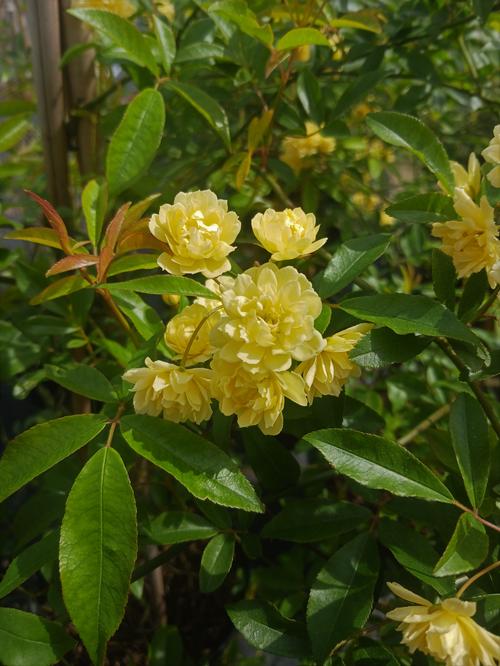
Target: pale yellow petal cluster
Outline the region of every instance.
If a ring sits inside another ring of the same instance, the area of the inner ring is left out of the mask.
[[[229,255],[235,248],[232,244],[240,231],[241,225],[236,213],[229,211],[225,200],[219,200],[215,194],[209,190],[186,193],[182,192],[176,195],[173,204],[165,204],[161,206],[159,212],[151,217],[149,227],[152,234],[166,246],[158,259],[159,266],[173,275],[200,273],[209,278],[217,277],[230,269]]]
[[[288,371],[280,372],[260,371],[256,373],[249,371],[246,365],[237,362],[233,363],[227,362],[222,357],[217,353],[212,362],[212,367],[214,374],[214,395],[218,399],[221,412],[226,415],[236,414],[239,426],[243,427],[256,426],[266,435],[276,435],[283,429],[283,412],[285,397],[301,405],[307,404],[302,377],[293,372]]]
[[[394,594],[415,605],[398,608],[388,613],[386,617],[400,622],[398,628],[403,634],[402,643],[407,645],[411,654],[418,650],[449,666],[496,666],[500,659],[500,637],[494,635],[476,623],[472,618],[476,611],[476,603],[466,602],[456,598],[445,599],[439,603],[434,604],[396,583],[387,583]]]
[[[456,188],[462,188],[471,199],[475,199],[480,192],[481,186],[481,174],[479,161],[474,153],[471,153],[469,157],[467,170],[457,162],[451,161],[450,166],[454,176]]]
[[[157,416],[162,414],[165,419],[175,422],[191,421],[198,424],[210,418],[212,411],[211,407],[212,389],[212,370],[204,368],[192,368],[188,369],[163,361],[153,361],[148,357],[145,361],[145,367],[132,369],[123,374],[123,379],[133,385],[134,397],[134,408],[136,413]]]
[[[321,134],[320,127],[315,123],[308,121],[306,123],[306,137],[285,137],[282,143],[280,159],[287,164],[298,174],[307,164],[308,158],[320,154],[328,154],[333,152],[336,146],[336,142],[334,138],[325,136]]]
[[[462,188],[455,188],[454,201],[454,207],[460,219],[450,221],[443,223],[433,223],[432,234],[442,240],[442,251],[451,257],[456,270],[459,277],[467,277],[486,268],[488,273],[500,257],[499,228],[495,225],[494,210],[483,195],[478,206]]]
[[[494,187],[500,187],[500,125],[496,125],[493,131],[494,135],[487,148],[482,151],[482,155],[486,162],[494,165],[494,168],[489,171],[487,178]]]
[[[366,333],[372,328],[372,324],[358,324],[328,337],[324,349],[310,359],[304,361],[297,366],[296,370],[304,379],[309,404],[318,396],[331,395],[338,396],[350,376],[358,376],[360,372],[359,368],[349,357],[349,353]]]
[[[215,318],[209,314],[213,311],[201,304],[195,303],[186,307],[169,321],[166,327],[164,339],[168,347],[178,354],[178,358],[183,358],[189,345],[188,352],[184,359],[187,366],[204,362],[212,356],[213,350],[210,340],[210,333],[215,323]]]
[[[320,351],[326,345],[320,334],[314,327],[314,322],[321,312],[322,302],[305,276],[290,266],[279,268],[272,262],[258,267],[251,268],[234,278],[224,276],[220,278],[222,303],[224,307],[224,313],[212,336],[212,344],[218,348],[222,359],[231,363],[243,363],[249,373],[258,373],[264,370],[279,372],[290,369],[293,360],[303,361]]]
[[[305,213],[301,207],[282,211],[276,211],[268,208],[264,213],[259,213],[254,216],[251,223],[254,234],[263,247],[272,254],[271,259],[277,261],[290,260],[310,254],[314,252],[325,244],[327,239],[315,240],[320,227],[316,223],[316,219],[313,213]]]

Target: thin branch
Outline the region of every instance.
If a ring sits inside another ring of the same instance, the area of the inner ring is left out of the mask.
[[[398,444],[405,446],[411,442],[420,434],[429,428],[435,423],[448,414],[450,410],[450,404],[444,404],[428,417],[421,422],[408,433],[402,437],[398,439]]]
[[[484,575],[489,572],[500,566],[500,561],[498,561],[484,568],[477,573],[464,583],[458,591],[456,595],[457,598],[460,598],[467,588],[473,584],[477,580]]]
[[[473,516],[477,520],[484,525],[500,533],[500,526],[497,525],[479,516],[477,512],[455,500],[454,499],[453,503],[456,507],[469,514]]]

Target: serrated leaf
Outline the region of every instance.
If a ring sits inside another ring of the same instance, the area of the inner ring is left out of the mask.
[[[201,516],[190,512],[169,511],[156,516],[145,524],[144,531],[155,543],[164,545],[199,540],[208,539],[217,534],[218,529]]]
[[[406,148],[422,161],[439,180],[449,194],[453,194],[454,178],[449,163],[449,159],[443,146],[430,129],[418,119],[412,116],[396,112],[376,112],[368,115],[366,121],[374,133],[383,140],[392,145]]]
[[[277,41],[276,50],[284,50],[293,49],[305,45],[311,45],[330,46],[330,43],[325,35],[315,28],[294,28],[290,30]]]
[[[57,558],[59,536],[57,532],[51,532],[24,550],[13,559],[0,582],[0,598],[4,597],[14,590],[35,573],[41,569],[41,567]]]
[[[67,634],[62,626],[58,623],[47,620],[37,615],[12,608],[0,608],[0,662],[5,666],[48,666],[58,663],[63,656],[74,647],[75,643]]]
[[[110,382],[100,371],[93,367],[83,364],[75,364],[62,367],[58,367],[50,365],[45,366],[48,378],[74,393],[102,402],[116,402],[117,398],[116,394]]]
[[[111,283],[106,283],[105,288],[111,292],[118,291],[136,291],[142,293],[163,295],[164,294],[175,294],[183,296],[192,296],[219,299],[219,296],[191,278],[163,275],[157,275],[131,279],[127,281]]]
[[[93,414],[83,414],[64,417],[36,425],[27,430],[19,435],[8,444],[0,460],[0,502],[22,487],[27,483],[76,451],[90,441],[100,433],[106,425],[107,417],[103,415]]]
[[[451,575],[455,576],[477,568],[482,564],[488,553],[489,540],[483,525],[470,514],[465,513],[460,516],[453,534],[443,554],[435,566],[434,575],[439,577]]]
[[[397,363],[402,363],[413,358],[422,352],[429,344],[429,340],[424,337],[419,337],[410,334],[406,335],[399,335],[387,328],[380,328],[368,332],[361,339],[349,354],[349,356],[357,365],[367,368],[380,368]]]
[[[160,144],[162,138],[165,121],[165,109],[162,94],[156,90],[145,88],[135,97],[128,107],[109,144],[106,160],[106,174],[111,194],[116,195],[132,184],[147,168],[153,159]]]
[[[254,600],[243,600],[226,606],[226,610],[234,626],[253,647],[270,653],[282,656],[296,658],[306,658],[310,656],[310,646],[305,632],[299,623],[284,617],[272,605]]]
[[[57,234],[53,229],[46,227],[31,227],[8,232],[3,236],[8,239],[26,241],[51,247],[58,249],[61,249],[61,245]]]
[[[322,298],[328,298],[341,290],[348,285],[369,266],[373,264],[386,250],[391,238],[389,234],[378,234],[349,240],[338,248],[326,267],[313,281],[315,287]]]
[[[99,666],[104,662],[107,641],[114,634],[122,620],[128,595],[130,580],[137,553],[137,533],[135,500],[126,469],[118,453],[112,448],[102,448],[86,464],[78,476],[69,494],[61,528],[60,549],[60,573],[64,602],[93,663]]]
[[[216,100],[199,88],[191,84],[169,81],[165,85],[174,92],[182,97],[198,111],[207,121],[220,137],[229,151],[231,144],[231,140],[229,128],[229,124],[226,113]]]
[[[111,12],[98,9],[86,8],[68,10],[68,13],[90,25],[102,33],[116,45],[122,49],[130,60],[138,65],[146,67],[156,76],[158,75],[158,66],[155,60],[148,41],[144,35],[136,29],[132,22]]]
[[[303,438],[312,444],[338,472],[350,477],[367,487],[385,490],[397,495],[406,496],[448,503],[453,502],[453,496],[443,483],[435,476],[431,470],[402,446],[378,436],[347,429],[326,429],[310,433]]]
[[[90,180],[84,188],[81,195],[83,212],[85,218],[88,235],[91,242],[94,247],[98,246],[100,239],[107,207],[108,195],[106,183],[100,183],[96,180]]]
[[[465,393],[461,393],[451,407],[449,424],[451,437],[454,451],[468,497],[474,508],[479,508],[484,498],[489,478],[491,457],[488,434],[488,425],[482,408],[475,398]]]
[[[449,310],[439,303],[425,296],[398,294],[363,296],[347,299],[339,304],[340,308],[360,319],[390,328],[394,332],[402,335],[412,333],[434,337],[442,336],[477,345],[481,343],[468,327],[464,324]]]
[[[233,562],[235,541],[233,534],[222,533],[215,536],[209,541],[204,550],[201,560],[199,577],[200,591],[206,594],[213,592],[221,586],[230,570]]]
[[[358,528],[360,524],[368,521],[372,514],[368,509],[348,502],[336,502],[326,499],[316,498],[289,501],[286,506],[263,527],[262,534],[263,538],[277,539],[299,543],[312,543],[329,539]]]
[[[452,197],[436,192],[420,194],[400,200],[392,204],[385,209],[388,215],[404,222],[411,223],[423,223],[444,222],[455,219],[457,214],[454,208]]]
[[[378,574],[379,560],[376,545],[371,536],[362,534],[346,544],[332,556],[320,571],[311,589],[307,609],[307,625],[315,657],[321,663],[325,660],[335,645],[363,627],[370,614],[373,603],[373,593]]]
[[[196,497],[209,500],[215,503],[250,511],[262,512],[262,506],[252,486],[229,457],[212,443],[180,425],[157,418],[141,415],[132,415],[121,418],[121,428],[123,436],[132,449],[173,476]]]

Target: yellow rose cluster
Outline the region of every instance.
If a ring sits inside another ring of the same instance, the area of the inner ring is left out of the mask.
[[[491,288],[500,284],[500,251],[499,228],[495,223],[494,210],[485,196],[481,196],[481,174],[479,161],[473,153],[469,157],[467,170],[456,162],[452,162],[451,166],[455,179],[454,206],[458,219],[440,223],[433,223],[432,234],[442,240],[441,250],[451,257],[459,278],[465,278],[485,268]],[[481,152],[486,161],[495,165],[486,176],[493,187],[500,187],[500,124],[494,128],[494,137],[487,148]]]
[[[197,298],[169,321],[165,331],[165,342],[175,362],[145,360],[145,367],[127,371],[123,378],[133,385],[135,412],[158,416],[177,422],[190,420],[198,424],[212,416],[211,401],[215,398],[223,415],[236,415],[240,427],[258,426],[264,434],[275,435],[282,430],[285,398],[304,406],[318,396],[339,394],[349,377],[359,374],[359,368],[349,359],[349,352],[371,326],[362,323],[324,339],[314,325],[324,305],[308,279],[293,266],[279,266],[274,261],[289,260],[308,255],[322,246],[327,239],[317,240],[318,228],[314,215],[299,208],[276,211],[269,209],[254,216],[252,225],[256,238],[271,255],[271,261],[251,268],[234,276],[226,274],[230,266],[227,258],[240,227],[238,216],[210,191],[177,194],[173,205],[164,205],[150,220],[150,230],[165,246],[158,259],[160,267],[175,275],[201,273],[209,278],[204,285],[214,293],[214,298]]]
[[[285,137],[282,143],[280,159],[291,167],[291,168],[297,175],[308,163],[308,158],[321,154],[330,154],[335,150],[336,142],[334,138],[322,135],[319,126],[311,121],[306,121],[306,137],[295,137],[293,136]]]
[[[398,626],[403,635],[401,642],[407,646],[412,654],[418,650],[449,666],[496,666],[500,659],[500,638],[483,628],[472,619],[476,611],[476,603],[463,601],[458,598],[449,598],[435,604],[396,583],[388,583],[393,594],[414,605],[397,608],[387,614],[387,618],[401,622]]]

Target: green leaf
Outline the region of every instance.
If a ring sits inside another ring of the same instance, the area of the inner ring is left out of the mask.
[[[369,93],[385,76],[385,72],[381,70],[374,70],[357,77],[346,89],[339,98],[332,112],[332,117],[338,117],[342,115],[353,106],[363,100]]]
[[[169,81],[165,85],[174,92],[184,98],[190,104],[201,114],[220,137],[229,151],[231,147],[231,140],[228,121],[226,113],[216,100],[199,88],[191,84]]]
[[[389,549],[398,563],[412,575],[434,589],[442,596],[449,596],[455,592],[454,579],[437,578],[434,574],[434,566],[438,556],[427,537],[415,530],[415,528],[406,526],[400,519],[392,520],[383,517],[380,522],[378,531],[379,539],[384,546]]]
[[[110,291],[136,291],[142,293],[162,295],[165,294],[175,294],[183,296],[192,296],[219,299],[219,296],[191,278],[165,275],[156,275],[132,279],[127,281],[111,283],[106,283],[105,288]]]
[[[93,663],[99,666],[104,662],[107,641],[115,632],[122,620],[127,600],[131,576],[137,553],[137,533],[135,500],[126,469],[118,453],[113,448],[102,448],[85,465],[78,476],[69,494],[61,528],[60,549],[60,573],[64,602]]]
[[[12,608],[0,608],[0,662],[5,666],[48,666],[59,663],[64,654],[73,648],[75,643],[67,634],[60,624],[50,621],[36,615]]]
[[[311,589],[307,609],[307,624],[314,654],[317,660],[322,663],[337,644],[363,627],[370,614],[373,602],[373,593],[378,574],[379,560],[376,545],[371,536],[362,534],[346,544],[332,556],[320,571]]]
[[[482,564],[488,553],[489,540],[483,525],[470,514],[463,513],[458,520],[455,530],[443,554],[435,566],[434,571],[435,576],[457,575],[477,568]]]
[[[421,335],[436,337],[443,336],[477,345],[481,343],[468,327],[464,324],[449,310],[441,304],[425,296],[401,294],[394,294],[356,297],[346,300],[339,304],[340,308],[360,319],[387,327],[399,334],[417,333]]]
[[[163,545],[186,542],[196,540],[207,539],[217,534],[218,529],[201,516],[190,512],[168,511],[157,516],[150,521],[148,521],[144,527],[144,531],[155,543]]]
[[[157,269],[157,254],[133,254],[129,255],[121,256],[114,259],[106,275],[110,277],[121,273],[139,270],[148,270]]]
[[[276,50],[284,50],[293,49],[305,45],[317,45],[330,47],[330,43],[325,35],[315,28],[294,28],[289,31],[279,39],[276,45]]]
[[[328,327],[330,323],[332,315],[332,308],[327,303],[323,303],[320,315],[316,319],[314,323],[315,329],[319,331],[322,335]]]
[[[31,127],[31,125],[23,113],[22,115],[12,117],[0,124],[0,152],[5,152],[9,150],[22,140]]]
[[[338,248],[326,267],[313,281],[315,287],[322,298],[328,298],[341,290],[348,285],[368,267],[374,263],[386,250],[391,238],[389,234],[377,234],[353,239],[346,242]]]
[[[57,532],[51,532],[44,537],[39,541],[28,547],[12,560],[0,583],[0,598],[4,597],[14,590],[35,573],[40,570],[42,566],[56,559],[58,550],[58,544],[59,536]]]
[[[199,579],[200,591],[206,594],[213,592],[221,586],[230,570],[233,562],[235,541],[233,534],[223,533],[213,537],[206,546],[201,559]]]
[[[455,292],[456,274],[452,259],[440,250],[435,248],[432,253],[432,276],[434,292],[439,301],[443,303],[448,309],[453,310],[455,302]]]
[[[247,457],[260,483],[267,489],[278,490],[293,486],[297,481],[300,475],[300,467],[295,458],[277,438],[263,435],[257,428],[245,428],[242,433]]]
[[[258,40],[268,47],[272,46],[273,40],[273,32],[270,25],[260,25],[254,12],[249,9],[246,3],[238,0],[224,0],[217,2],[210,2],[208,10],[209,14],[215,14],[228,21],[235,24],[244,33]]]
[[[327,429],[310,433],[303,438],[318,449],[330,464],[336,468],[339,473],[347,475],[363,485],[372,488],[386,490],[396,495],[414,497],[441,502],[449,503],[453,501],[453,497],[448,489],[425,465],[402,446],[378,436],[345,429]]]
[[[124,51],[128,59],[140,66],[147,67],[156,77],[158,74],[158,66],[155,60],[148,41],[145,35],[138,31],[130,21],[111,12],[102,10],[81,8],[77,9],[68,10],[68,13],[89,24],[103,34],[115,45]]]
[[[112,386],[108,380],[100,371],[93,367],[83,364],[77,364],[71,365],[69,364],[64,367],[58,367],[50,365],[45,366],[47,373],[47,378],[57,383],[72,392],[101,402],[116,402],[117,398],[116,394]]]
[[[485,297],[489,292],[489,284],[486,272],[483,268],[480,272],[474,273],[467,278],[462,295],[459,302],[457,314],[462,321],[467,322],[474,318],[477,310],[482,303]]]
[[[148,655],[148,666],[182,666],[183,647],[182,640],[177,627],[170,625],[157,627],[149,646]]]
[[[306,635],[299,623],[284,617],[271,605],[254,600],[243,600],[226,606],[226,610],[234,626],[253,647],[277,655],[294,658],[294,659],[310,657],[310,646]]]
[[[117,290],[114,294],[114,299],[120,310],[129,318],[140,335],[146,340],[158,335],[164,330],[164,325],[155,309],[146,304],[140,296],[133,292],[122,290]]]
[[[271,519],[264,527],[261,535],[266,538],[277,539],[299,543],[311,543],[333,538],[357,528],[369,520],[372,514],[368,509],[348,502],[334,502],[330,500],[321,498],[293,500],[286,504],[283,510]]]
[[[223,58],[225,55],[225,49],[221,44],[206,42],[194,42],[181,47],[177,53],[175,60],[175,64],[177,64],[199,60],[206,60],[212,58]]]
[[[396,363],[402,363],[413,358],[422,352],[429,344],[429,340],[423,337],[417,337],[411,334],[405,335],[398,335],[386,327],[370,331],[364,335],[354,348],[348,355],[358,365],[365,368],[381,368]]]
[[[368,115],[366,119],[369,126],[376,135],[389,144],[408,149],[434,173],[449,194],[453,194],[454,178],[449,163],[449,159],[443,146],[430,129],[418,119],[409,115],[395,112],[376,112]]]
[[[248,511],[262,512],[262,506],[252,486],[229,457],[209,441],[178,424],[152,417],[141,415],[132,415],[121,418],[121,428],[124,438],[135,451],[172,475],[196,497],[200,499],[208,499],[215,503]]]
[[[395,202],[386,208],[386,213],[390,216],[407,223],[422,223],[445,222],[456,218],[457,214],[454,208],[452,197],[436,192],[431,193],[420,194]]]
[[[41,292],[35,296],[29,301],[31,305],[37,305],[44,302],[62,297],[89,287],[89,283],[79,275],[71,275],[52,282]]]
[[[171,66],[175,58],[176,48],[175,37],[169,25],[159,17],[157,15],[153,15],[153,25],[160,52],[161,60],[164,70],[167,75],[170,73]]]
[[[128,106],[122,119],[111,139],[108,149],[106,161],[106,174],[111,194],[116,195],[125,189],[144,173],[154,157],[162,138],[165,121],[165,110],[163,98],[159,91],[149,88],[145,88],[138,94]]]
[[[3,455],[0,459],[0,502],[9,496],[30,481],[73,453],[93,439],[102,431],[108,419],[105,415],[90,414],[83,414],[64,417],[36,425],[22,433],[8,444]]]
[[[90,180],[82,191],[82,207],[84,214],[88,235],[91,242],[94,247],[98,246],[100,239],[107,207],[108,194],[107,189],[107,183],[100,184],[97,180]]]
[[[469,500],[474,508],[479,508],[484,499],[489,477],[491,456],[488,435],[488,425],[482,408],[475,398],[462,392],[451,406],[449,425],[453,448]]]

